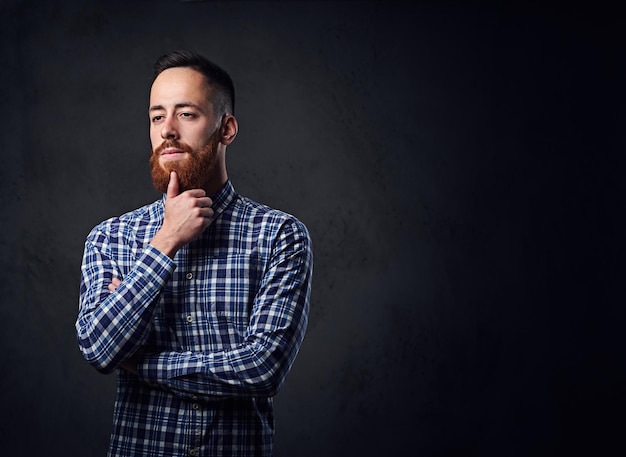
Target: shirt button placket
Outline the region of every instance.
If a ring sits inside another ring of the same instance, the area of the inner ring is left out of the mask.
[[[198,397],[194,395],[191,399],[195,402],[191,404],[193,411],[199,411],[201,406],[197,403]],[[192,457],[199,455],[199,447],[195,447],[188,450],[188,455]],[[186,280],[191,280],[195,278],[192,272],[187,272],[185,276]],[[194,320],[193,314],[189,314],[186,317],[186,321],[191,324]],[[199,430],[197,430],[198,434],[199,436]],[[198,444],[200,443],[195,443]]]
[[[196,448],[191,448],[189,451],[189,455],[193,457],[197,455],[198,455],[200,447],[194,447]],[[199,403],[195,402],[191,404],[193,411],[199,411],[200,407]],[[196,445],[199,446],[200,430],[196,428]],[[198,397],[196,395],[192,395],[192,400],[197,401]]]

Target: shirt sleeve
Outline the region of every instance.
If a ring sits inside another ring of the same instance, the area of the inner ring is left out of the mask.
[[[76,329],[80,349],[84,357],[90,364],[103,373],[110,373],[139,349],[148,336],[160,293],[170,277],[175,265],[172,260],[151,245],[147,245],[139,255],[131,270],[123,278],[115,259],[119,258],[119,250],[128,249],[123,245],[115,245],[103,232],[95,232],[86,242],[81,271],[80,300]],[[123,281],[115,292],[110,292],[107,287],[115,276]],[[116,251],[116,255],[112,256],[112,251]]]
[[[206,400],[227,396],[273,396],[283,384],[302,343],[308,320],[313,261],[310,238],[305,226],[296,220],[282,225],[275,242],[269,265],[254,300],[250,321],[242,344],[229,350],[211,353],[177,352],[144,353],[138,366],[140,380],[190,398],[201,397]]]

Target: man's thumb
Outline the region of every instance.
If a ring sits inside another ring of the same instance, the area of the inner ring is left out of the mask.
[[[167,197],[176,197],[179,193],[179,186],[177,174],[175,171],[171,171],[170,174],[170,178],[167,189]]]

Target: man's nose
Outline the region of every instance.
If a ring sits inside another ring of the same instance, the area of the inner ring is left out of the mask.
[[[174,120],[170,118],[171,119],[166,119],[164,123],[162,124],[162,128],[161,135],[163,139],[178,139],[178,132]]]

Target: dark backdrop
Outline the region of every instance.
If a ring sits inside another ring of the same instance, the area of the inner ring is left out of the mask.
[[[149,179],[147,103],[152,61],[165,52],[184,47],[204,53],[228,69],[236,82],[240,133],[227,154],[231,179],[240,193],[296,215],[309,226],[315,246],[315,271],[309,332],[289,379],[276,400],[276,456],[449,456],[604,455],[623,452],[624,402],[624,202],[624,18],[614,11],[511,4],[507,7],[467,3],[88,1],[44,2],[4,0],[0,9],[1,69],[0,305],[0,455],[104,456],[111,424],[115,377],[99,375],[81,359],[74,334],[83,239],[95,223],[157,199]]]

